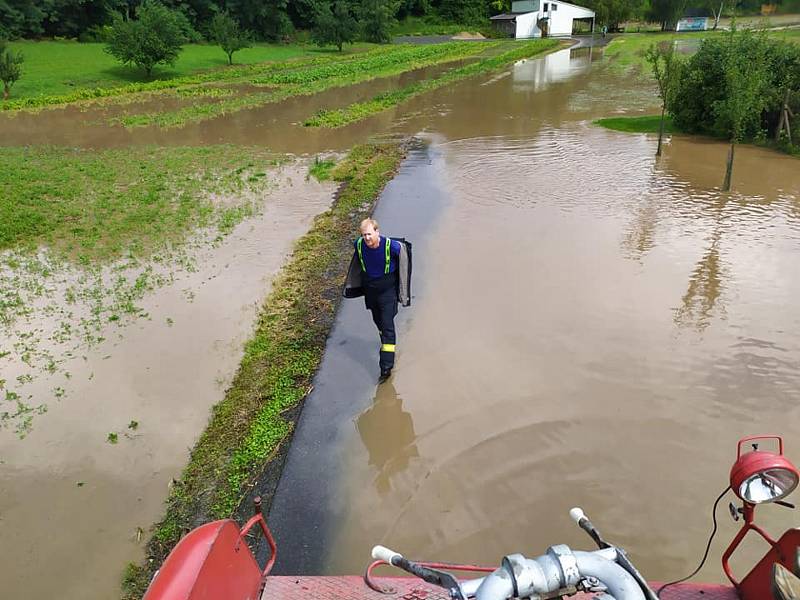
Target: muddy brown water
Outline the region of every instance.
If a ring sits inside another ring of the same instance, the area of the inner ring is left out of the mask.
[[[431,132],[429,148],[412,157],[383,198],[377,214],[386,232],[416,240],[415,303],[399,318],[398,365],[391,383],[375,387],[375,334],[360,303],[344,305],[329,345],[317,396],[307,405],[271,514],[285,553],[278,558],[281,572],[358,573],[368,563],[370,547],[378,542],[417,558],[496,565],[505,553],[537,555],[556,542],[589,549],[591,541],[568,520],[569,507],[581,505],[609,539],[625,547],[648,578],[666,580],[688,574],[698,562],[710,530],[710,506],[725,486],[739,436],[775,431],[785,434],[792,458],[799,460],[800,341],[796,257],[800,247],[800,163],[794,158],[749,146],[738,150],[733,194],[719,192],[727,147],[714,141],[673,137],[657,162],[653,136],[619,134],[593,127],[589,120],[628,108],[653,110],[652,99],[596,64],[594,52],[582,48],[522,63],[497,76],[448,88],[412,102],[394,130]],[[701,579],[721,582],[720,553],[736,529],[722,506],[720,531]],[[767,506],[758,515],[774,533],[797,523],[797,514]],[[734,564],[741,572],[764,548],[753,543]],[[426,193],[430,206],[407,201]]]
[[[425,141],[386,190],[377,213],[385,232],[415,240],[415,304],[399,318],[398,366],[390,384],[375,387],[375,334],[359,301],[344,303],[291,452],[271,515],[284,549],[283,572],[359,573],[376,542],[416,557],[495,564],[506,552],[540,553],[553,542],[590,547],[565,512],[580,504],[611,541],[624,545],[649,579],[675,578],[693,569],[708,535],[710,503],[726,485],[737,439],[744,434],[777,431],[786,436],[789,455],[800,462],[800,316],[796,259],[800,246],[800,162],[786,156],[748,146],[738,149],[733,194],[720,193],[726,147],[716,142],[673,137],[658,162],[652,136],[618,134],[591,126],[592,117],[654,109],[651,91],[605,69],[596,49],[582,47],[519,63],[501,73],[441,89],[340,131],[306,130],[295,124],[327,103],[338,105],[371,96],[369,85],[289,101],[177,130],[97,130],[49,113],[1,121],[0,128],[24,121],[14,139],[30,131],[36,141],[82,145],[252,143],[300,153],[343,149],[374,134],[419,134]],[[130,332],[105,362],[102,351],[90,359],[96,380],[81,406],[64,399],[23,442],[3,440],[0,546],[3,550],[3,580],[12,582],[12,599],[49,594],[76,597],[113,597],[120,565],[141,555],[134,530],[158,518],[169,478],[176,475],[236,362],[263,290],[234,284],[209,296],[207,309],[166,329],[160,319]],[[702,578],[719,581],[718,554],[736,527],[720,511],[721,531]],[[105,432],[139,415],[142,431],[112,448],[104,446]],[[797,523],[796,514],[769,506],[759,511],[773,530]],[[152,314],[164,316],[196,310],[153,298]],[[47,582],[40,574],[43,563],[58,570]],[[253,265],[238,282],[268,271]],[[35,118],[64,119],[55,126],[36,125]]]

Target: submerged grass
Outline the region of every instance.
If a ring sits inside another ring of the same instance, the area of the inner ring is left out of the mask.
[[[260,474],[281,443],[287,441],[294,425],[281,414],[300,403],[309,390],[312,376],[318,366],[340,297],[338,292],[351,249],[350,241],[358,222],[367,214],[380,191],[395,172],[404,152],[398,144],[358,146],[333,172],[334,179],[344,184],[332,208],[318,217],[309,232],[298,241],[290,261],[277,278],[261,312],[254,335],[246,346],[244,356],[236,376],[224,399],[213,409],[209,425],[192,451],[189,463],[169,495],[165,518],[155,526],[147,550],[148,560],[141,565],[128,565],[123,578],[123,592],[126,599],[140,598],[155,571],[179,538],[199,521],[230,516],[242,499],[247,483]]]
[[[453,42],[436,45],[400,45],[383,48],[338,60],[314,60],[257,70],[238,78],[239,82],[268,87],[268,91],[241,95],[209,104],[187,106],[175,111],[139,114],[122,117],[118,121],[128,128],[155,125],[166,128],[183,126],[189,123],[204,121],[226,114],[260,106],[295,96],[315,94],[328,89],[347,86],[377,78],[390,76],[425,67],[462,59],[494,47],[498,44],[494,42],[479,44],[467,42]]]
[[[122,256],[139,257],[166,243],[174,244],[197,227],[213,225],[223,219],[228,227],[233,216],[209,200],[212,194],[235,194],[262,186],[262,182],[250,179],[251,173],[276,163],[276,156],[262,149],[230,146],[213,146],[194,148],[157,148],[110,150],[97,152],[57,148],[0,148],[0,250],[34,249],[41,246],[83,263],[107,262]]]
[[[449,71],[439,77],[422,81],[397,90],[380,94],[365,102],[354,103],[342,109],[320,111],[305,121],[304,125],[308,127],[325,127],[332,128],[341,127],[364,119],[370,116],[397,105],[414,97],[461,80],[501,68],[512,62],[543,52],[559,44],[556,40],[548,39],[526,42],[498,55]]]

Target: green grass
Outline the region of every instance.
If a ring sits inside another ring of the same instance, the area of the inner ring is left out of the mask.
[[[422,81],[397,90],[380,94],[365,102],[355,103],[341,109],[320,111],[305,121],[304,125],[308,127],[325,127],[332,128],[341,127],[364,119],[408,100],[414,97],[467,78],[502,68],[511,62],[543,52],[558,45],[557,40],[537,40],[520,44],[510,42],[506,43],[514,48],[495,56],[449,71],[437,78]]]
[[[189,463],[168,497],[165,518],[154,527],[143,565],[128,565],[123,576],[123,594],[126,599],[140,598],[155,571],[180,537],[200,520],[231,516],[247,491],[247,484],[262,472],[280,444],[287,443],[294,426],[282,413],[298,404],[309,391],[312,377],[318,366],[340,297],[339,289],[352,249],[351,240],[358,223],[367,214],[380,191],[394,174],[403,155],[403,149],[396,145],[369,145],[354,148],[346,160],[333,171],[333,178],[345,184],[332,208],[316,218],[311,230],[298,241],[290,261],[274,283],[272,292],[265,302],[252,339],[248,342],[237,374],[225,397],[213,410],[209,424],[192,451]]]
[[[332,176],[332,171],[336,164],[335,160],[325,159],[321,159],[317,156],[309,169],[309,175],[312,176],[319,181],[323,181],[330,180]]]
[[[661,119],[660,115],[650,115],[646,116],[620,117],[603,118],[594,121],[594,124],[616,131],[632,133],[658,133]],[[664,133],[673,133],[677,131],[671,119],[668,115],[665,116],[664,129]]]
[[[13,50],[22,52],[25,58],[22,76],[12,89],[12,99],[68,94],[80,89],[91,88],[110,88],[132,83],[149,81],[141,70],[128,66],[123,66],[103,50],[104,44],[61,41],[19,41],[9,44]],[[174,66],[157,66],[154,75],[155,80],[167,80],[206,70],[227,67],[227,56],[218,46],[193,44],[185,46]],[[235,64],[253,64],[268,61],[282,61],[317,54],[321,51],[310,46],[259,44],[253,47],[241,50],[234,54]]]
[[[145,113],[122,117],[118,121],[128,128],[155,125],[166,128],[177,127],[214,118],[222,114],[228,114],[301,95],[308,95],[381,77],[386,77],[425,67],[462,59],[494,47],[497,43],[450,42],[436,45],[401,45],[384,47],[352,56],[333,60],[301,60],[299,64],[270,65],[269,69],[254,69],[244,76],[239,75],[240,81],[269,88],[269,91],[252,93],[224,99],[214,103],[190,105],[174,111]]]
[[[245,216],[247,206],[216,207],[208,198],[210,194],[238,194],[243,191],[260,189],[265,184],[259,178],[248,180],[251,171],[262,171],[265,165],[274,163],[275,157],[262,149],[227,146],[194,148],[155,148],[109,150],[97,152],[58,148],[0,148],[0,249],[29,250],[45,245],[58,254],[91,263],[108,261],[124,256],[142,256],[167,243],[177,243],[198,226],[217,225],[224,229]]]

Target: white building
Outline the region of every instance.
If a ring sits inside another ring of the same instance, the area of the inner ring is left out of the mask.
[[[589,20],[594,30],[595,11],[560,0],[522,0],[512,2],[512,12],[490,17],[496,27],[518,39],[571,36],[573,32],[573,20]]]

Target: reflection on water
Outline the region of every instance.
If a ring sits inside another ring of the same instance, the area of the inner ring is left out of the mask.
[[[402,472],[408,467],[410,460],[419,456],[415,442],[416,438],[413,421],[411,414],[403,410],[402,399],[398,396],[393,384],[389,381],[378,387],[374,404],[360,415],[356,422],[356,427],[369,456],[369,465],[377,470],[374,483],[376,489],[382,496],[391,491],[391,477]]]

